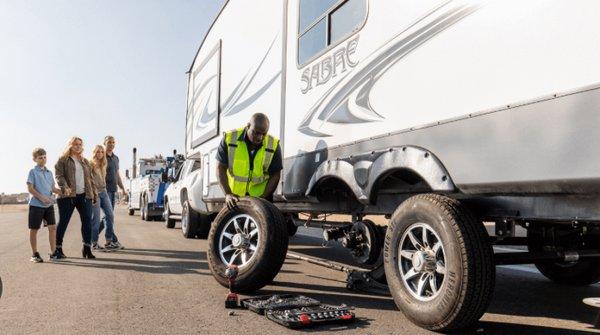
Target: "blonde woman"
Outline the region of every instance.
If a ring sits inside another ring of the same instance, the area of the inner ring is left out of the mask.
[[[57,202],[59,210],[59,221],[57,229],[56,246],[55,256],[58,259],[66,258],[62,250],[63,238],[74,210],[76,209],[79,213],[81,221],[81,231],[83,242],[82,257],[87,258],[95,258],[91,251],[92,227],[91,228],[92,207],[97,198],[97,194],[94,182],[91,173],[91,167],[88,161],[82,156],[83,152],[83,142],[81,138],[77,137],[72,137],[68,142],[67,146],[55,166],[55,173],[58,186],[61,190],[61,194]]]
[[[94,148],[91,163],[92,176],[98,193],[98,201],[93,205],[92,222],[92,248],[95,250],[105,250],[105,248],[98,244],[99,236],[102,229],[100,224],[101,214],[101,209],[104,214],[104,223],[106,227],[105,235],[106,241],[106,245],[109,246],[114,240],[114,227],[113,229],[114,217],[112,204],[107,191],[105,179],[106,177],[107,161],[104,148],[102,145],[98,145]]]

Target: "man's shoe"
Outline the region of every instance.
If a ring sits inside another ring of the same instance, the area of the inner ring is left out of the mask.
[[[66,259],[67,257],[63,252],[62,247],[57,247],[55,252],[58,254],[60,259]]]
[[[100,251],[104,251],[106,250],[105,247],[104,247],[99,244],[95,242],[94,244],[93,242],[92,249],[95,250]]]
[[[124,249],[124,245],[123,247],[119,242],[110,242],[105,245],[106,250],[107,249],[112,250],[120,250]]]
[[[60,260],[66,258],[66,256],[58,249],[60,248],[56,248],[55,252],[50,255],[50,259],[53,260]]]
[[[30,260],[31,262],[38,263],[43,263],[43,259],[41,257],[38,252],[37,252],[33,254]]]

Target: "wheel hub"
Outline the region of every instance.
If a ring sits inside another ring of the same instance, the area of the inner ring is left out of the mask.
[[[239,249],[243,249],[243,250],[247,249],[249,245],[249,241],[247,237],[242,234],[235,234],[232,239],[232,246],[235,248]]]

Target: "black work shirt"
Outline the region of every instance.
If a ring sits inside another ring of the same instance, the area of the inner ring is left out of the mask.
[[[119,159],[117,155],[113,153],[112,155],[106,155],[107,162],[106,173],[105,182],[106,180],[106,188],[108,192],[117,192],[117,184],[118,176],[117,176],[119,168]]]
[[[268,169],[268,174],[271,175],[280,171],[283,169],[282,157],[281,150],[281,146],[277,145],[271,162]],[[255,156],[257,152],[260,147],[255,147],[253,143],[249,139],[246,135],[246,127],[238,138],[239,141],[243,138],[249,151],[250,161],[250,169],[253,170],[253,165]],[[216,155],[217,160],[222,164],[229,167],[228,156],[228,147],[226,143],[225,136],[223,136]]]

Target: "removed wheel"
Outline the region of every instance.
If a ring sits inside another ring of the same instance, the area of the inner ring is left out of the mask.
[[[288,240],[287,224],[281,212],[272,204],[262,199],[246,197],[239,200],[237,208],[229,210],[225,207],[216,217],[209,233],[208,261],[211,272],[217,281],[224,287],[228,287],[228,280],[225,276],[225,270],[230,265],[237,265],[239,272],[233,288],[236,292],[246,293],[255,291],[271,283],[281,268],[287,254]]]
[[[531,252],[554,251],[563,251],[574,250],[598,247],[596,237],[590,236],[590,240],[586,241],[576,232],[569,231],[570,227],[565,227],[561,229],[549,229],[544,232],[545,227],[541,224],[540,225],[532,224],[528,230],[528,248]],[[547,278],[559,284],[575,286],[585,286],[594,284],[600,282],[600,260],[579,260],[572,262],[543,262],[534,264],[538,270]]]
[[[490,302],[494,288],[495,272],[493,252],[488,235],[482,223],[475,220],[471,213],[456,200],[444,196],[432,194],[425,194],[412,197],[403,202],[393,214],[385,237],[384,254],[384,263],[387,281],[397,307],[413,322],[426,329],[441,331],[463,329],[473,325],[482,316]]]
[[[164,208],[165,206],[164,215],[165,227],[171,229],[175,227],[176,221],[176,220],[170,218],[171,215],[169,207],[168,201],[165,201],[165,203]]]

